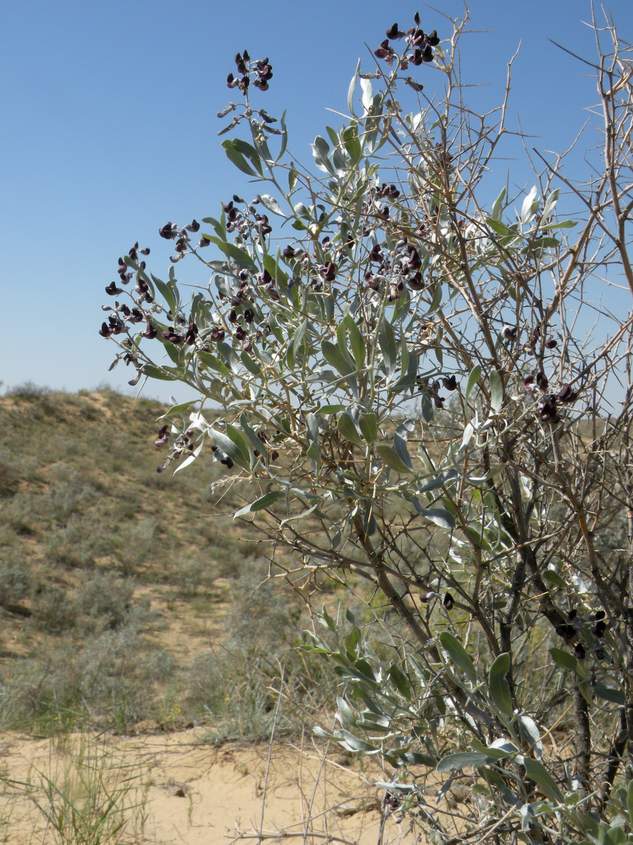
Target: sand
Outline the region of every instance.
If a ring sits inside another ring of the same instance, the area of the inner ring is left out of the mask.
[[[211,845],[234,842],[347,843],[351,845],[390,845],[421,842],[392,816],[386,819],[381,841],[381,792],[372,784],[381,774],[361,771],[349,758],[335,752],[326,763],[320,750],[307,741],[303,749],[288,745],[263,746],[227,744],[217,748],[201,742],[204,732],[194,729],[171,734],[120,737],[72,736],[62,740],[31,740],[15,735],[0,736],[0,841],[9,845],[79,843],[68,831],[61,839],[34,804],[36,799],[46,810],[52,804],[45,796],[46,779],[55,783],[52,802],[58,808],[63,804],[60,793],[66,790],[80,808],[85,807],[87,787],[79,785],[78,771],[88,771],[94,781],[110,782],[115,795],[130,790],[121,802],[136,806],[127,810],[125,831],[108,841],[120,843],[151,843],[155,845]],[[29,796],[26,783],[34,787]]]

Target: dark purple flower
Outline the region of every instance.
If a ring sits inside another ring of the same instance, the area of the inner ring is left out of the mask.
[[[398,39],[404,37],[405,33],[399,30],[398,24],[394,23],[386,32],[387,38],[393,40]]]
[[[181,345],[184,341],[184,336],[176,332],[171,328],[164,332],[163,335],[164,339],[176,345]]]
[[[168,442],[169,438],[169,425],[165,425],[160,428],[157,438],[154,442],[154,446],[158,448],[162,447]]]
[[[556,398],[552,393],[546,396],[539,402],[538,407],[539,413],[542,419],[554,422],[558,419],[557,411]]]
[[[538,371],[536,375],[536,383],[539,388],[543,391],[547,390],[549,383],[548,379],[543,371]]]
[[[130,322],[134,323],[138,323],[143,321],[145,317],[142,311],[139,308],[135,307],[131,311],[129,317]]]
[[[177,225],[171,222],[168,222],[159,229],[159,234],[162,238],[167,239],[171,239],[175,238],[178,232]]]
[[[416,81],[410,76],[405,78],[405,83],[415,91],[419,93],[424,89],[424,86]]]
[[[105,287],[105,291],[108,295],[112,296],[121,294],[123,291],[122,289],[117,287],[114,281]]]
[[[146,330],[142,334],[142,336],[148,339],[153,339],[157,337],[157,331],[155,327],[152,322],[148,318]]]
[[[198,334],[198,330],[197,326],[195,322],[191,321],[189,324],[185,337],[186,341],[188,345],[194,345],[195,341]]]
[[[557,399],[562,402],[566,403],[575,401],[578,395],[576,391],[573,391],[570,384],[566,383],[561,386],[561,387],[557,395]]]

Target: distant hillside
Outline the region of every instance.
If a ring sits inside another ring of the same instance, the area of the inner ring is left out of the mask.
[[[301,609],[286,595],[282,597],[269,585],[261,587],[266,565],[255,559],[262,547],[256,537],[240,538],[237,525],[205,497],[206,486],[217,474],[217,466],[205,461],[177,475],[156,472],[163,455],[153,445],[162,407],[155,401],[133,399],[108,390],[67,394],[26,387],[0,399],[0,728],[19,728],[44,734],[75,726],[105,726],[122,731],[178,727],[193,721],[209,721],[217,737],[266,735],[274,699],[270,687],[279,672],[278,658],[285,662],[287,680],[303,698],[311,697],[320,669],[299,659],[290,644]]]

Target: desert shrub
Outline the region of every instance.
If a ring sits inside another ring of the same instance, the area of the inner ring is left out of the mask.
[[[10,387],[6,389],[5,396],[27,400],[38,400],[44,397],[49,397],[53,390],[46,386],[37,384],[30,381],[28,381],[21,384]]]
[[[11,528],[17,534],[23,536],[28,536],[35,533],[34,528],[37,522],[38,504],[38,498],[31,493],[18,491],[5,503],[3,503],[3,520],[7,526]]]
[[[78,619],[78,609],[74,597],[70,591],[54,584],[40,582],[34,587],[31,604],[34,622],[41,628],[48,632],[59,633],[70,630],[76,626]]]
[[[183,597],[192,597],[203,591],[210,591],[217,576],[215,561],[198,555],[192,556],[183,555],[178,557],[172,578],[172,580]]]
[[[157,553],[159,548],[158,537],[158,522],[152,518],[144,518],[137,521],[136,520],[120,526],[115,538],[113,548],[116,552],[121,572],[126,575],[130,575],[136,572],[140,566]]]
[[[73,567],[92,568],[97,558],[113,554],[112,541],[112,530],[109,524],[101,516],[89,514],[72,514],[66,523],[51,528],[45,535],[43,539],[43,548],[50,561]]]
[[[53,521],[64,523],[75,513],[82,510],[95,499],[97,492],[90,482],[86,481],[80,472],[61,461],[50,468],[50,482],[45,492],[42,496],[42,509],[45,515]]]
[[[19,469],[15,464],[0,457],[0,498],[7,498],[12,496],[18,491],[20,476]]]
[[[225,636],[210,650],[195,657],[188,675],[184,701],[186,715],[212,723],[211,737],[215,742],[227,739],[269,739],[274,719],[276,735],[299,733],[306,722],[318,712],[334,689],[334,677],[330,668],[301,652],[297,632],[302,609],[283,591],[261,578],[260,571],[251,564],[232,586],[233,599],[225,623]]]
[[[128,580],[116,576],[110,573],[96,573],[83,583],[77,594],[75,601],[78,612],[88,618],[87,622],[89,626],[117,628],[124,624],[129,617],[133,604],[134,585]]]
[[[30,571],[24,563],[20,563],[15,559],[0,558],[0,606],[4,606],[14,604],[19,602],[29,594],[31,588],[32,580]]]
[[[135,723],[153,716],[156,697],[156,685],[165,682],[173,671],[172,659],[165,651],[149,646],[135,625],[129,624],[114,631],[108,630],[82,644],[63,642],[38,655],[15,664],[0,676],[0,726],[4,729],[34,730],[51,734],[79,726],[104,727],[122,731],[127,730]]]
[[[256,182],[201,222],[163,223],[159,235],[174,246],[166,280],[149,271],[138,243],[118,260],[118,280],[105,288],[114,303],[99,333],[117,345],[116,355],[142,377],[180,382],[195,390],[197,399],[173,406],[161,419],[156,445],[165,448],[163,467],[181,470],[211,457],[224,472],[209,487],[217,502],[233,506],[249,540],[271,550],[271,566],[309,594],[324,574],[367,601],[367,625],[354,614],[322,615],[304,644],[308,654],[335,668],[339,683],[335,729],[320,731],[355,754],[378,756],[385,768],[386,804],[436,842],[617,843],[633,838],[633,590],[633,440],[631,197],[633,98],[630,46],[607,19],[592,19],[598,54],[593,64],[600,108],[591,112],[603,146],[599,156],[585,149],[585,172],[567,171],[565,157],[534,151],[531,183],[511,193],[512,180],[494,169],[509,131],[510,62],[505,93],[498,106],[477,114],[460,73],[459,45],[468,17],[438,35],[416,17],[403,31],[394,23],[378,40],[368,68],[356,66],[343,113],[314,140],[309,166],[287,152],[288,126],[259,105],[272,77],[271,62],[238,52],[227,85],[244,95],[224,109],[223,146],[231,163]],[[272,703],[250,669],[265,667],[267,657],[235,616],[236,649],[226,670],[218,653],[204,663],[202,676],[219,678],[245,659],[233,693],[251,719],[264,725]],[[199,262],[211,275],[209,286],[188,296],[180,262]],[[445,799],[449,791],[466,782],[471,788],[455,814]],[[275,620],[274,655],[285,654],[282,619]],[[268,632],[253,609],[242,608],[264,643]],[[203,693],[217,710],[224,706],[214,685]],[[618,305],[603,307],[605,285]]]

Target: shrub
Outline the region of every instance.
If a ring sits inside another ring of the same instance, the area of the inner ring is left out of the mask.
[[[31,604],[34,618],[39,627],[53,633],[59,633],[74,628],[78,619],[78,609],[75,601],[70,592],[61,587],[51,584],[40,584],[34,590]]]
[[[108,573],[97,573],[83,584],[76,597],[76,605],[79,612],[89,618],[88,623],[92,626],[115,628],[120,627],[129,617],[132,606],[134,587],[131,582]]]
[[[108,630],[80,645],[64,642],[45,651],[36,658],[26,659],[16,664],[4,676],[0,675],[0,728],[5,729],[35,730],[40,733],[51,734],[83,725],[105,727],[124,732],[138,722],[153,717],[156,685],[169,679],[173,670],[171,657],[163,650],[150,647],[133,624],[129,624],[114,631]]]
[[[272,76],[270,61],[239,53],[227,84],[244,96],[226,107],[223,146],[231,163],[256,182],[245,199],[235,194],[214,217],[161,225],[159,235],[174,246],[167,278],[150,273],[138,243],[118,260],[118,280],[105,289],[115,303],[100,330],[136,375],[187,384],[199,398],[173,407],[162,417],[155,444],[167,450],[163,466],[181,470],[209,455],[225,473],[210,488],[225,505],[227,489],[239,504],[235,513],[251,541],[269,540],[275,563],[310,591],[323,573],[356,592],[365,583],[369,626],[350,614],[334,619],[325,612],[305,647],[333,664],[340,680],[336,731],[325,732],[354,754],[379,756],[387,769],[386,803],[439,842],[455,841],[454,814],[443,798],[462,779],[473,788],[459,808],[460,834],[469,839],[539,843],[621,842],[633,837],[630,797],[633,775],[633,586],[630,558],[633,535],[631,315],[633,264],[630,253],[633,90],[630,49],[608,21],[595,24],[599,110],[594,114],[604,147],[580,177],[565,170],[565,158],[535,152],[535,184],[512,196],[505,184],[492,202],[489,187],[508,130],[508,91],[498,107],[480,115],[469,105],[459,72],[459,43],[467,21],[456,22],[452,32],[423,32],[418,15],[403,32],[395,23],[375,51],[369,71],[358,66],[349,88],[346,113],[313,140],[311,168],[287,152],[287,126],[259,104]],[[187,299],[177,274],[188,259],[211,272],[210,285]],[[618,305],[608,312],[601,303],[603,284],[619,285]],[[570,716],[574,727],[559,744],[553,732]],[[249,718],[263,706],[250,680]],[[424,790],[438,787],[437,800],[430,810]],[[629,512],[626,538],[622,529],[622,512]],[[586,333],[599,313],[599,331]]]
[[[31,576],[24,564],[21,564],[14,560],[0,560],[0,606],[5,606],[15,604],[19,602],[28,595],[31,588]]]
[[[331,669],[297,650],[297,623],[301,615],[300,608],[291,602],[268,582],[262,582],[254,567],[248,567],[243,575],[236,579],[232,587],[233,601],[225,622],[225,635],[214,648],[195,657],[188,675],[185,709],[193,718],[209,719],[213,725],[213,741],[231,739],[268,740],[275,719],[275,735],[298,734],[304,725],[307,717],[314,718],[335,686]]]

